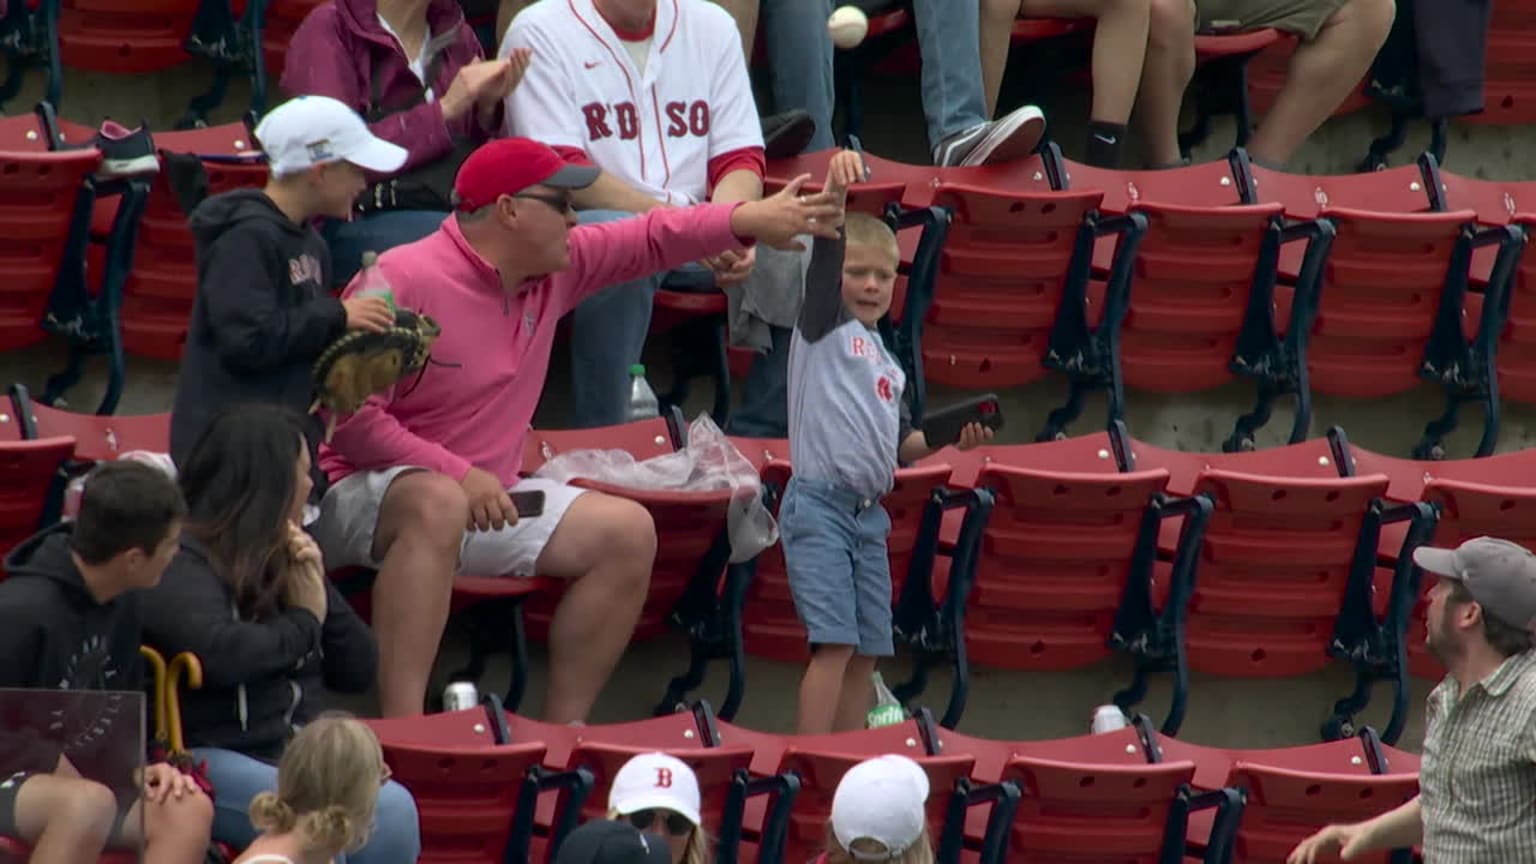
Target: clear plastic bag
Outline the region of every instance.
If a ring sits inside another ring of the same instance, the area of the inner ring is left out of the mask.
[[[638,462],[624,450],[580,450],[560,453],[537,470],[534,475],[564,483],[580,477],[630,489],[665,491],[699,491],[730,490],[732,498],[726,514],[732,564],[747,561],[778,541],[778,525],[762,500],[760,476],[750,462],[739,452],[707,414],[702,413],[689,426],[687,446],[675,452]]]
[[[174,480],[177,476],[177,467],[169,454],[151,451],[135,450],[121,453],[117,459],[122,460],[143,462],[159,468]],[[73,519],[79,512],[80,501],[83,494],[86,477],[82,475],[74,478],[67,485],[62,506],[61,519]]]

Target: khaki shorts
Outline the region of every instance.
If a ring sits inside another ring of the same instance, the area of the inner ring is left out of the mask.
[[[1312,40],[1325,24],[1349,0],[1195,0],[1197,32],[1214,31],[1247,32],[1267,28],[1272,28],[1296,35],[1304,40]]]
[[[401,465],[386,470],[355,472],[329,487],[322,501],[319,519],[311,529],[328,569],[356,566],[376,568],[381,564],[372,557],[373,541],[382,502],[391,484],[402,474],[426,469]],[[540,478],[526,478],[516,483],[516,491],[543,491],[546,497],[542,514],[520,520],[514,525],[491,531],[466,531],[461,547],[459,575],[528,577],[534,575],[537,559],[572,503],[587,490]]]

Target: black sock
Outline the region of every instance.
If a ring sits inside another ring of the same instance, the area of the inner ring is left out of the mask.
[[[1112,169],[1120,168],[1121,151],[1126,128],[1126,124],[1090,121],[1088,128],[1088,138],[1086,152],[1086,163],[1096,167]]]

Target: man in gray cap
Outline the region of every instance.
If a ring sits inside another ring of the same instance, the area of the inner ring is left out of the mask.
[[[1415,550],[1414,561],[1422,570],[1440,577],[1428,594],[1427,645],[1449,672],[1428,698],[1419,795],[1398,808],[1361,823],[1328,826],[1299,844],[1288,859],[1289,864],[1309,864],[1328,852],[1337,851],[1348,861],[1367,851],[1422,845],[1424,864],[1504,864],[1536,861],[1536,651],[1532,651],[1536,612],[1536,554],[1507,540],[1479,537],[1452,549],[1423,547]]]

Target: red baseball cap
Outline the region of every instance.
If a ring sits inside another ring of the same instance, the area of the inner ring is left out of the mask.
[[[473,211],[492,204],[502,195],[514,195],[532,186],[540,184],[563,189],[580,189],[592,185],[600,171],[594,166],[572,164],[563,159],[547,145],[527,138],[509,137],[491,141],[474,150],[459,167],[454,184],[456,207],[459,211]]]

